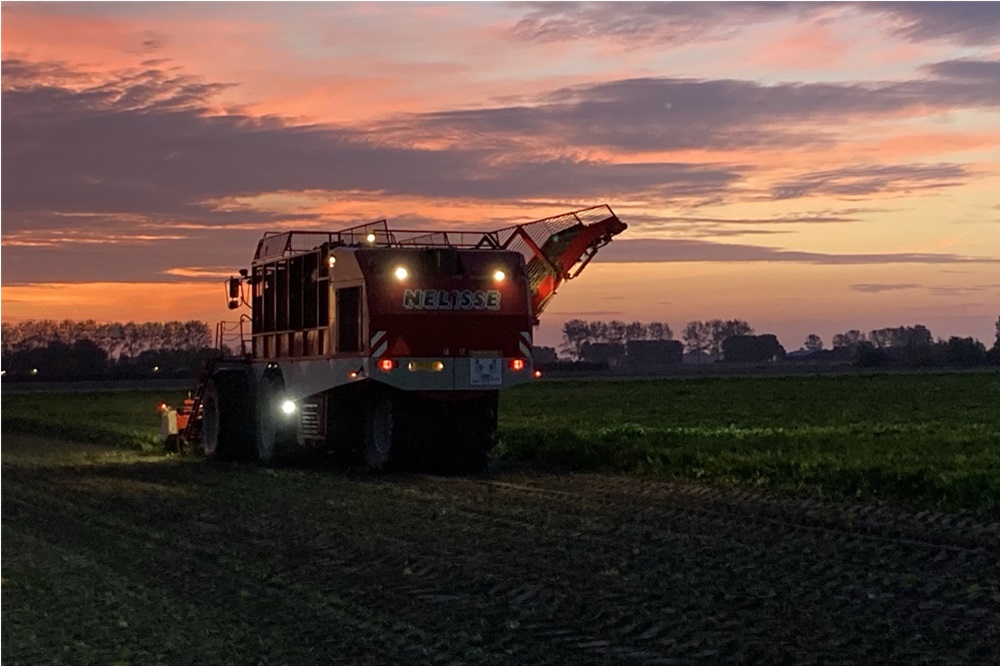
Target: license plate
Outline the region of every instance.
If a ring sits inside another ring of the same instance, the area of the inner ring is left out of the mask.
[[[502,385],[502,358],[473,358],[469,359],[470,365],[470,384],[473,386],[497,386]]]

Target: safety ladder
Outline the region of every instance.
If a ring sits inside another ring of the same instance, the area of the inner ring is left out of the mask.
[[[246,361],[248,357],[247,350],[247,339],[245,335],[244,322],[250,322],[249,316],[243,315],[238,322],[219,321],[216,327],[215,347],[220,353],[208,359],[200,373],[194,394],[189,417],[181,438],[182,446],[201,440],[203,416],[202,411],[204,396],[210,379],[221,362]],[[227,351],[232,348],[234,342],[239,342],[239,355],[227,355]]]
[[[181,437],[181,447],[186,446],[196,441],[200,441],[202,426],[202,409],[203,399],[210,379],[222,357],[214,356],[207,360],[200,374],[194,395],[190,414]]]

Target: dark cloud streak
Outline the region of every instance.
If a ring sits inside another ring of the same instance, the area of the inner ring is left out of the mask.
[[[427,150],[375,143],[367,132],[326,126],[287,124],[276,118],[257,119],[235,115],[211,115],[209,102],[220,86],[150,70],[123,78],[121,82],[78,90],[55,86],[31,86],[30,66],[18,62],[3,96],[3,161],[17,167],[3,169],[4,212],[50,210],[123,212],[141,210],[154,213],[205,217],[204,200],[285,190],[358,190],[422,196],[509,199],[537,197],[605,198],[643,191],[658,197],[702,197],[719,194],[741,178],[736,171],[711,166],[663,163],[618,164],[531,155],[499,155],[480,149]]]
[[[541,42],[557,42],[577,40],[582,37],[610,39],[626,47],[680,45],[696,41],[720,41],[736,36],[747,26],[784,18],[818,22],[828,20],[837,12],[856,12],[883,19],[885,30],[912,42],[942,40],[968,46],[991,46],[1000,41],[1000,5],[994,2],[872,2],[865,3],[739,2],[686,3],[672,2],[641,2],[619,3],[595,2],[567,2],[563,3],[531,3],[532,11],[511,28],[510,35],[514,41]]]
[[[641,262],[789,262],[830,265],[925,264],[952,264],[975,263],[1000,264],[1000,258],[967,256],[941,253],[867,253],[857,254],[825,253],[789,250],[772,247],[738,244],[718,243],[688,239],[621,239],[602,249],[595,261],[624,263]]]

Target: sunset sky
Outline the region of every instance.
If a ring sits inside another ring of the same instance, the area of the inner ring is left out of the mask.
[[[743,318],[793,350],[813,331],[829,345],[834,332],[922,323],[938,337],[973,335],[990,344],[1000,307],[1000,3],[799,4],[295,3],[3,3],[2,14],[2,319],[197,320],[230,319],[221,279],[248,265],[260,234],[288,228],[332,230],[385,217],[395,227],[490,229],[607,202],[630,227],[575,281],[564,286],[543,317],[535,342],[556,345],[567,318],[667,321],[677,334],[690,319]]]

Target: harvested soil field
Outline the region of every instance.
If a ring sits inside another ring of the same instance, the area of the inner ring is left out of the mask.
[[[1000,524],[957,514],[907,512],[896,508],[588,474],[538,475],[497,468],[487,477],[473,479],[372,475],[323,466],[270,468],[164,457],[9,433],[3,439],[3,534],[2,657],[4,664],[32,663],[552,663],[997,663],[1000,659]]]

